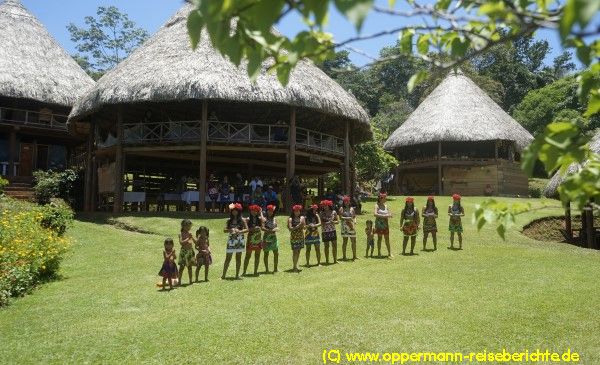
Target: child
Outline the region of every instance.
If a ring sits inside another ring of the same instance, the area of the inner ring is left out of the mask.
[[[261,232],[263,224],[262,215],[260,206],[254,204],[249,206],[250,215],[246,221],[248,229],[248,233],[246,251],[244,262],[243,275],[244,277],[246,275],[247,269],[252,253],[254,252],[254,275],[258,276],[258,267],[260,260],[260,255],[263,245]]]
[[[370,257],[373,257],[373,253],[375,244],[374,236],[375,234],[375,230],[373,226],[373,221],[371,220],[367,220],[366,222],[366,226],[365,230],[367,241],[366,252],[365,257],[369,257],[369,247],[370,249]]]
[[[418,227],[420,222],[420,218],[418,213],[414,205],[414,198],[408,196],[405,201],[405,206],[401,213],[401,219],[400,223],[404,235],[403,244],[403,250],[402,254],[406,256],[406,248],[410,237],[411,243],[410,255],[414,255],[414,249],[416,242],[416,236],[418,231]]]
[[[291,247],[293,251],[293,265],[292,272],[299,272],[302,271],[298,269],[298,262],[301,249],[304,248],[304,236],[305,220],[301,213],[302,209],[302,205],[294,205],[292,208],[292,212],[288,221],[288,228],[290,232],[290,239]]]
[[[462,235],[463,229],[461,219],[461,217],[465,215],[464,209],[461,204],[461,197],[459,194],[455,194],[452,196],[453,200],[453,204],[448,207],[449,222],[449,226],[451,246],[450,249],[454,249],[454,236],[455,232],[458,236],[459,244],[459,250],[462,250]]]
[[[209,246],[209,229],[204,226],[200,226],[196,232],[197,241],[195,246],[198,252],[196,258],[196,262],[195,281],[198,282],[198,278],[200,269],[204,265],[205,268],[204,273],[204,281],[208,283],[208,275],[209,267],[212,263],[212,258]]]
[[[270,250],[272,251],[274,256],[274,268],[273,273],[278,272],[278,243],[276,233],[278,230],[277,221],[276,223],[275,215],[276,205],[267,205],[267,212],[262,229],[264,233],[263,237],[264,253],[264,259],[265,269],[267,273],[269,273],[268,258]]]
[[[216,211],[217,201],[219,197],[219,191],[217,187],[217,182],[212,182],[208,190],[208,194],[211,201],[211,207],[210,211],[214,212]]]
[[[171,238],[167,238],[164,242],[163,260],[163,264],[158,275],[162,277],[162,286],[163,290],[166,290],[166,284],[168,280],[169,289],[173,289],[173,280],[178,280],[178,272],[177,267],[175,261],[177,257],[174,248],[174,243]]]
[[[235,278],[239,280],[239,274],[241,262],[241,256],[245,249],[245,242],[244,235],[248,232],[246,222],[241,216],[242,210],[242,205],[239,203],[233,203],[229,205],[230,216],[226,223],[224,230],[224,233],[228,233],[228,238],[226,252],[226,256],[224,264],[223,273],[221,279],[225,279],[228,268],[234,252],[236,256],[236,274]]]
[[[179,236],[179,240],[181,245],[181,253],[178,260],[179,268],[179,285],[183,284],[181,280],[182,278],[183,270],[186,266],[188,270],[189,280],[190,284],[192,284],[192,267],[195,263],[195,254],[193,248],[196,241],[192,234],[190,232],[192,225],[191,221],[186,219],[181,222],[181,231]]]
[[[437,238],[436,236],[437,232],[437,228],[436,219],[438,216],[438,210],[435,204],[434,197],[430,195],[427,200],[426,206],[422,209],[423,223],[423,231],[424,235],[423,240],[423,251],[427,250],[426,249],[426,245],[428,236],[430,233],[433,239],[434,251],[437,250]]]
[[[330,200],[323,200],[320,204],[322,208],[320,218],[322,225],[322,240],[324,244],[324,250],[326,258],[326,263],[329,264],[329,250],[330,242],[332,247],[333,263],[337,263],[337,235],[335,226],[339,221],[336,213],[333,209],[333,202]]]
[[[351,200],[350,196],[344,196],[342,199],[342,205],[339,210],[339,215],[341,218],[341,234],[343,241],[342,245],[343,257],[343,261],[347,260],[346,257],[346,251],[348,239],[350,238],[353,257],[352,258],[353,261],[357,259],[356,252],[356,229],[355,231],[356,218],[354,209],[351,205]]]
[[[319,228],[321,224],[320,218],[318,212],[318,205],[312,204],[308,210],[305,218],[306,226],[305,238],[306,250],[306,267],[310,266],[309,264],[311,248],[314,244],[316,254],[317,262],[317,266],[319,266],[321,258],[320,247],[320,241]]]

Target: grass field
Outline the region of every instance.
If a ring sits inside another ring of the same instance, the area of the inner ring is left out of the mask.
[[[392,227],[393,259],[364,259],[365,240],[361,233],[358,240],[360,261],[304,269],[300,274],[283,272],[235,281],[219,280],[224,256],[223,218],[193,219],[194,228],[201,223],[210,226],[214,264],[210,273],[210,282],[179,288],[171,292],[159,292],[155,286],[164,236],[176,236],[182,215],[174,216],[131,215],[119,217],[118,221],[156,234],[145,234],[127,231],[106,223],[106,216],[97,215],[76,223],[69,233],[78,241],[63,265],[61,280],[44,285],[34,292],[0,311],[0,358],[3,363],[138,363],[227,363],[312,364],[321,363],[323,349],[338,349],[342,351],[500,351],[504,348],[513,351],[544,349],[562,351],[568,348],[580,353],[584,364],[600,364],[600,253],[560,243],[537,242],[522,235],[519,227],[538,216],[561,214],[556,202],[549,202],[554,206],[523,215],[503,243],[489,226],[478,234],[467,217],[464,251],[448,251],[447,217],[442,215],[437,225],[441,228],[438,252],[421,252],[411,257],[400,256],[400,235],[396,218]],[[280,233],[281,250],[280,270],[291,268],[291,251],[287,245],[288,233]],[[478,198],[465,198],[463,203],[469,217]],[[359,221],[360,228],[371,215],[373,203],[369,203]],[[390,203],[392,211],[399,214],[402,203],[400,199]],[[439,199],[438,205],[444,212],[450,199]],[[424,198],[417,198],[418,206],[424,204]],[[531,200],[535,206],[540,206],[540,200]]]

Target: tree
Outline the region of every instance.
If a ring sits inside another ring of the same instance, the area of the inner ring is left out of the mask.
[[[73,57],[90,75],[97,78],[107,71],[113,68],[129,55],[135,49],[149,37],[147,31],[139,27],[124,13],[114,6],[98,7],[96,17],[88,16],[84,19],[85,27],[79,27],[73,23],[68,24],[67,28],[71,36],[71,40],[76,43],[76,50],[81,53]]]
[[[374,136],[373,140],[356,146],[354,155],[355,159],[355,164],[358,178],[362,181],[366,182],[380,179],[386,175],[393,168],[397,165],[397,161],[394,156],[385,151],[382,147],[386,137],[381,132],[378,128],[374,127],[373,132]]]

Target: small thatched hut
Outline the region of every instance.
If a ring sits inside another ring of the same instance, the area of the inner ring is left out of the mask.
[[[395,154],[400,163],[396,170],[394,188],[399,192],[407,194],[458,193],[465,195],[509,195],[528,194],[528,179],[519,166],[520,151],[534,138],[522,126],[505,112],[482,90],[471,80],[460,71],[450,73],[416,109],[402,125],[387,140],[384,147]]]
[[[198,177],[199,209],[204,208],[207,171],[218,174],[242,173],[246,175],[279,176],[289,179],[294,175],[317,176],[340,170],[344,172],[343,186],[347,193],[350,189],[351,149],[353,145],[372,138],[368,116],[354,98],[313,64],[309,62],[301,62],[291,75],[289,85],[282,87],[275,76],[267,73],[265,65],[255,84],[249,80],[244,66],[237,68],[214,49],[204,33],[197,50],[192,51],[186,25],[187,17],[192,8],[188,3],[179,11],[150,39],[113,70],[100,79],[95,87],[80,99],[70,115],[69,123],[79,122],[86,117],[93,125],[90,141],[90,148],[99,167],[95,192],[86,197],[89,209],[94,209],[97,198],[114,199],[113,210],[120,211],[124,199],[123,177],[132,176],[141,182],[135,190],[148,201],[176,193],[164,181],[174,176]]]
[[[93,80],[86,74],[66,51],[54,40],[41,23],[16,0],[5,0],[0,5],[0,172],[11,180],[28,179],[36,169],[64,169],[76,146],[82,143],[82,139],[71,136],[66,129],[67,116],[76,100],[81,95],[94,84]]]

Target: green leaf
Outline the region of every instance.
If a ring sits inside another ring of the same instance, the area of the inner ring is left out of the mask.
[[[440,10],[444,10],[444,11],[448,9],[451,3],[451,0],[438,0],[434,6],[435,9]]]
[[[587,117],[590,117],[595,114],[600,113],[600,92],[596,91],[592,92],[590,95],[588,103],[588,107],[584,115]]]
[[[415,33],[414,29],[406,29],[401,33],[400,38],[400,48],[403,53],[408,53],[406,54],[412,53],[412,43],[413,37]]]
[[[411,76],[407,84],[408,92],[411,93],[414,89],[414,88],[425,80],[428,76],[428,72],[423,70],[422,70]]]
[[[577,15],[576,4],[576,0],[568,0],[563,8],[563,12],[560,19],[559,30],[560,35],[563,40],[568,36],[576,19]]]
[[[338,10],[356,27],[357,31],[360,31],[365,18],[373,6],[374,0],[334,0],[335,5]]]
[[[265,31],[271,31],[271,29],[280,16],[285,4],[285,0],[261,0],[257,1],[254,1],[252,5],[247,7],[240,15],[247,22],[252,25],[253,30],[254,29]]]
[[[427,53],[429,49],[429,43],[430,37],[431,37],[429,33],[425,33],[425,34],[420,35],[417,42],[417,49],[419,53],[423,55],[427,54]]]
[[[278,65],[276,70],[278,79],[280,83],[284,86],[285,86],[289,83],[289,79],[291,71],[291,68],[289,64],[280,64],[282,65]]]
[[[190,38],[192,49],[196,49],[200,41],[202,28],[204,27],[204,21],[202,15],[197,11],[192,11],[189,15],[187,20],[187,24],[188,32]]]
[[[326,21],[328,14],[328,9],[329,1],[317,0],[304,0],[304,7],[315,15],[315,20],[317,25],[323,25]]]

